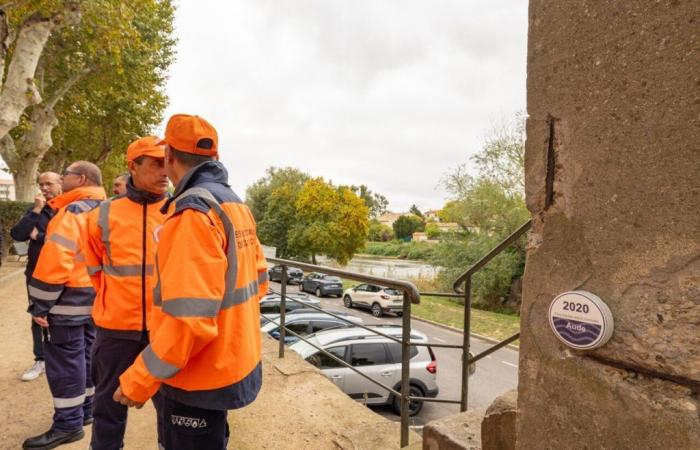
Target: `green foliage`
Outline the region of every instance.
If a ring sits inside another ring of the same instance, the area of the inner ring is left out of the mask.
[[[437,245],[431,261],[442,268],[437,279],[443,289],[451,289],[454,279],[486,254],[530,217],[523,198],[524,124],[522,116],[517,116],[514,125],[497,127],[487,139],[481,152],[472,158],[479,171],[477,176],[469,175],[466,165],[457,166],[444,177],[443,184],[454,196],[442,209],[440,216],[443,221],[458,223],[466,232],[464,236],[457,234],[445,234],[441,243]],[[493,310],[508,310],[511,306],[506,304],[513,281],[522,276],[525,262],[525,238],[522,238],[476,273],[472,283],[474,305]]]
[[[52,34],[43,52],[37,71],[37,84],[45,101],[56,95],[75,77],[80,77],[66,92],[54,108],[59,125],[53,131],[53,146],[44,158],[41,169],[58,171],[73,160],[83,159],[95,162],[102,168],[105,182],[110,183],[116,174],[125,170],[125,154],[127,145],[138,137],[152,134],[154,126],[160,123],[167,101],[164,89],[168,69],[173,60],[175,42],[173,35],[174,6],[171,0],[92,0],[88,2],[80,2],[81,20],[77,25],[65,27]],[[12,11],[13,17],[25,17],[38,10],[46,12],[57,11],[64,2],[48,1],[31,1]],[[21,125],[11,132],[15,140],[28,132],[30,109],[26,111]]]
[[[441,233],[440,229],[439,228],[436,223],[431,222],[427,224],[426,225],[425,230],[426,234],[429,239],[436,239],[440,237]]]
[[[394,233],[397,239],[410,240],[414,232],[423,230],[425,225],[422,219],[414,215],[406,215],[398,218],[393,224]]]
[[[320,178],[316,178],[306,182],[298,195],[296,202],[296,220],[289,233],[289,247],[294,249],[295,253],[305,256],[309,254],[314,262],[316,254],[323,254],[336,260],[341,264],[346,264],[358,249],[362,248],[367,239],[368,227],[368,209],[364,202],[347,187],[336,187]]]
[[[386,242],[392,240],[394,237],[394,233],[392,228],[386,225],[379,222],[379,221],[375,219],[370,221],[369,226],[368,237],[369,241],[380,242]]]
[[[32,203],[9,201],[0,201],[0,232],[3,238],[3,243],[2,254],[7,256],[7,250],[11,243],[10,230],[21,218],[32,205]]]
[[[414,204],[410,207],[409,212],[422,219],[424,218],[424,215],[423,214],[415,204]]]
[[[369,211],[369,218],[375,218],[385,213],[387,209],[389,202],[382,194],[374,193],[365,185],[355,186],[353,185],[348,188],[361,198],[365,203]]]
[[[416,241],[406,242],[398,240],[387,242],[368,242],[361,252],[367,254],[378,256],[384,256],[405,259],[427,261],[432,261],[434,258],[434,253],[436,249],[436,245],[431,243]]]
[[[284,186],[295,192],[300,191],[306,181],[310,179],[309,175],[295,168],[289,167],[281,168],[269,167],[266,171],[266,175],[259,179],[246,189],[246,203],[251,210],[256,221],[260,222],[263,221],[268,210],[270,210],[270,220],[274,220],[275,211],[269,207],[270,198],[273,191]],[[297,200],[294,195],[292,205]]]

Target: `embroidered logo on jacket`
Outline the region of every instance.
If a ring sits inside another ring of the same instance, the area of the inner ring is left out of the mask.
[[[204,428],[208,425],[205,419],[187,417],[181,416],[171,415],[171,421],[173,425],[187,427],[195,429],[200,428]]]

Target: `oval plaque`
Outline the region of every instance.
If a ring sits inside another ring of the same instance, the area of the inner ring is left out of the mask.
[[[613,332],[613,319],[611,311],[605,303],[596,295],[586,291],[570,291],[558,295],[551,303],[549,309],[549,322],[552,329],[557,338],[570,347],[581,350],[588,350],[597,348],[607,343]]]

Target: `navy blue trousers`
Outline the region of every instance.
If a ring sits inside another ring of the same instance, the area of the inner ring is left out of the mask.
[[[127,423],[128,407],[113,401],[113,394],[119,386],[119,376],[132,365],[135,359],[148,344],[146,337],[139,341],[106,336],[104,330],[98,329],[95,343],[93,347],[92,368],[92,376],[95,383],[95,397],[93,407],[94,422],[92,427],[91,450],[119,450],[122,446]],[[159,408],[159,397],[157,393],[153,400],[157,411]]]
[[[82,428],[84,420],[92,417],[92,404],[94,388],[90,375],[91,353],[91,347],[95,337],[95,329],[90,323],[76,326],[49,326],[49,338],[44,344],[46,375],[54,404],[54,413],[52,431],[71,432]]]
[[[44,339],[46,335],[46,331],[31,318],[31,329],[33,344],[33,352],[35,361],[44,361],[44,352],[43,345]],[[31,313],[32,305],[31,301],[28,306],[27,312]],[[29,285],[30,277],[27,277],[26,282],[27,290]],[[28,297],[29,299],[29,295],[27,292]]]
[[[229,436],[229,429],[227,421],[227,411],[209,410],[187,405],[161,395],[161,406],[159,411],[162,427],[162,443],[165,450],[226,450]]]

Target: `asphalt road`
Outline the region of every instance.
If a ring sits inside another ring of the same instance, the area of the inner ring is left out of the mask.
[[[478,362],[476,371],[469,381],[469,409],[488,407],[495,398],[507,391],[517,387],[518,377],[518,352],[509,348],[504,348],[490,355]],[[440,391],[438,398],[457,400],[461,399],[461,350],[455,349],[434,348],[438,365],[437,380]],[[444,344],[462,344],[462,334],[413,319],[411,323],[412,328],[422,332],[428,336],[429,341]],[[420,426],[432,420],[459,412],[459,404],[427,403],[419,414],[412,418],[412,426]],[[385,323],[402,324],[402,319],[391,314],[378,319],[373,317],[369,311],[353,308],[352,313],[362,318],[365,324]],[[322,308],[346,311],[340,298],[325,298],[321,299]],[[472,337],[470,343],[472,351],[475,355],[494,344]],[[400,421],[399,416],[395,415],[389,406],[371,407],[376,412],[391,420]],[[288,292],[298,292],[297,286],[289,286]],[[273,290],[279,291],[279,283],[272,283]]]

